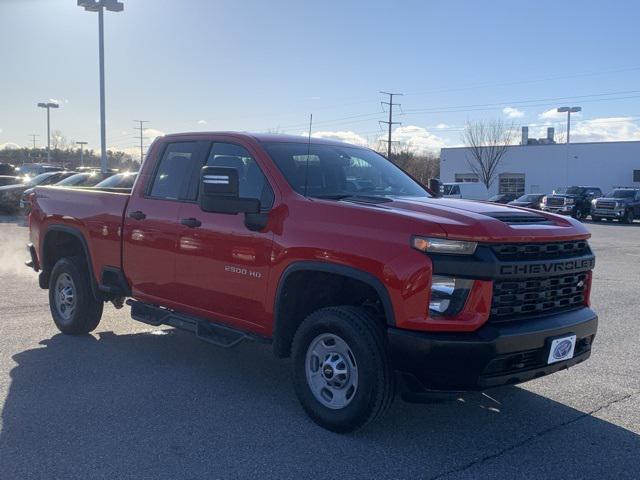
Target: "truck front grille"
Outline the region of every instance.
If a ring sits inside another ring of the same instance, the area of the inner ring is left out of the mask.
[[[499,260],[507,261],[520,260],[539,260],[561,258],[569,258],[589,254],[590,250],[586,240],[546,243],[516,244],[501,244],[491,245],[491,248]]]
[[[547,206],[554,207],[559,207],[564,206],[565,202],[565,199],[563,198],[551,197],[547,197],[546,204]]]
[[[501,280],[494,280],[491,312],[489,321],[494,323],[512,321],[535,315],[547,314],[559,311],[579,308],[584,306],[588,275],[587,271],[582,273],[536,278],[529,278]]]
[[[614,201],[598,201],[596,204],[596,208],[599,209],[613,210],[616,206],[616,202]]]

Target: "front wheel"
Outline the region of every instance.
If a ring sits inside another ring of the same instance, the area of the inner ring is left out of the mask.
[[[634,215],[633,210],[629,209],[625,214],[622,220],[624,224],[632,224],[634,220]]]
[[[384,328],[377,319],[362,308],[348,306],[322,308],[309,315],[298,328],[293,343],[294,383],[297,395],[306,413],[319,425],[334,432],[347,432],[355,430],[381,415],[389,408],[394,396],[394,377]]]
[[[74,335],[86,334],[94,330],[99,324],[103,310],[103,302],[95,298],[91,289],[89,273],[83,257],[69,257],[59,259],[52,269],[49,287],[49,303],[52,316],[55,324],[62,333]]]
[[[575,208],[571,216],[576,219],[580,221],[582,221],[584,218],[585,217],[584,213],[581,209],[577,208]]]

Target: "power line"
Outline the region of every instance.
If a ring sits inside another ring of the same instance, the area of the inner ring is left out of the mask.
[[[133,121],[139,123],[139,127],[135,127],[135,129],[140,131],[139,139],[140,141],[140,163],[142,164],[144,157],[144,134],[143,136],[144,129],[144,125],[145,123],[149,123],[149,121],[143,120],[135,120]]]
[[[402,93],[393,93],[381,91],[381,94],[389,96],[389,102],[381,102],[382,105],[387,105],[389,110],[388,121],[379,121],[380,124],[387,124],[388,126],[387,152],[387,158],[391,160],[392,136],[392,126],[395,124],[401,124],[401,122],[393,122],[393,107],[401,105],[393,102],[393,96],[402,96]]]

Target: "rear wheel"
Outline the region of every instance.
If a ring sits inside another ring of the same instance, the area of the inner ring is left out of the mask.
[[[364,309],[348,306],[322,308],[308,316],[299,327],[293,342],[294,382],[297,395],[306,413],[320,426],[335,432],[349,432],[361,427],[384,413],[390,405],[394,396],[394,378],[383,326]]]
[[[99,324],[103,309],[103,302],[96,299],[93,294],[90,284],[90,279],[86,263],[82,257],[69,257],[58,260],[51,273],[49,288],[49,303],[52,316],[57,327],[62,333],[74,335],[86,334],[94,330]]]

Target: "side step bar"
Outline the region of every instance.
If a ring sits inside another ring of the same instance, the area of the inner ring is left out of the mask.
[[[176,328],[194,333],[198,338],[209,343],[225,348],[233,347],[244,341],[256,341],[262,343],[269,343],[268,339],[232,328],[224,325],[213,323],[207,320],[192,316],[175,312],[171,310],[130,299],[126,303],[131,306],[131,317],[135,320],[154,326],[167,325],[172,326]]]

